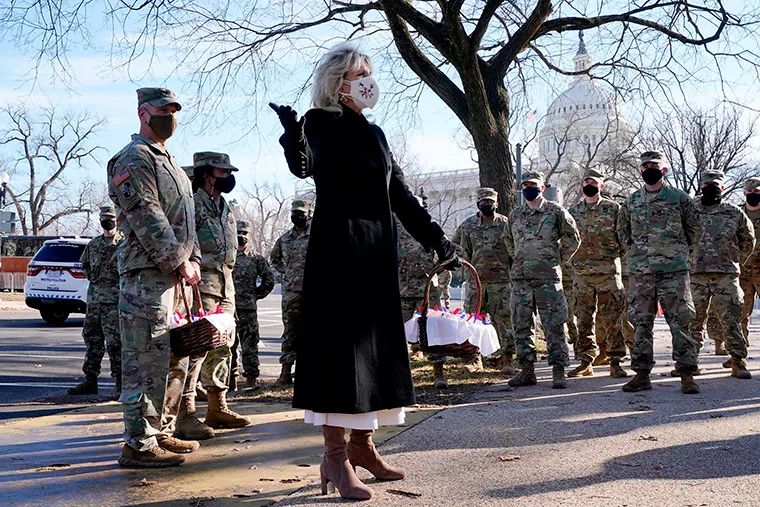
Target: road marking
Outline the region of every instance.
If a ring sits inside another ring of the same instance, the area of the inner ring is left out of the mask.
[[[26,383],[20,382],[18,383],[0,383],[0,387],[22,387],[45,388],[68,388],[74,386],[78,384],[72,383],[60,383],[56,382],[50,383]],[[99,381],[99,386],[111,386],[115,385],[113,382],[109,383]]]
[[[0,357],[10,357],[33,358],[56,359],[83,359],[83,355],[73,356],[62,356],[57,354],[55,355],[42,355],[22,354],[4,353],[0,353]]]

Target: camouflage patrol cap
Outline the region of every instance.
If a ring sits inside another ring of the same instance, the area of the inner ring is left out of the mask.
[[[223,153],[207,151],[208,152],[196,152],[193,156],[194,167],[196,168],[209,166],[214,168],[225,169],[233,171],[239,171],[235,166],[231,165],[229,156],[227,154]]]
[[[303,211],[309,213],[311,212],[311,204],[304,200],[300,199],[297,199],[292,201],[291,207],[291,211]]]
[[[645,163],[652,162],[657,163],[660,169],[664,167],[669,167],[669,164],[666,158],[662,152],[655,150],[644,151],[640,156],[640,165],[642,168]]]
[[[544,185],[545,181],[543,173],[539,171],[527,171],[522,174],[521,179],[521,184],[524,184],[528,182],[533,182],[539,185]]]
[[[116,217],[115,209],[113,206],[107,205],[105,206],[101,206],[99,215],[100,219],[109,218],[115,219]]]
[[[589,168],[585,171],[583,179],[591,179],[599,183],[603,183],[606,176],[604,172],[601,168],[595,168],[591,167],[593,168]]]
[[[708,170],[701,173],[700,184],[715,183],[719,185],[723,185],[725,177],[723,171],[717,170]]]
[[[477,201],[479,201],[487,199],[495,201],[499,200],[498,199],[498,193],[495,189],[488,187],[482,187],[477,190]]]
[[[751,177],[746,180],[744,186],[744,190],[750,192],[751,192],[757,189],[760,189],[760,178],[756,177]]]
[[[181,105],[177,100],[176,94],[172,91],[166,88],[146,87],[137,90],[138,103],[138,107],[146,102],[156,107],[162,107],[171,104],[175,104],[178,111],[182,109]]]
[[[250,221],[241,219],[236,222],[236,223],[238,234],[242,234],[246,235],[250,233],[252,227]]]

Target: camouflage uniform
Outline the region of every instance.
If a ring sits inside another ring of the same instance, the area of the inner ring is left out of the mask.
[[[214,312],[218,306],[223,313],[235,314],[235,291],[232,274],[235,263],[237,244],[237,233],[236,222],[224,197],[220,195],[218,202],[201,187],[194,194],[196,232],[202,256],[201,271],[201,280],[198,285],[203,311]],[[230,373],[231,347],[234,342],[234,331],[230,335],[227,343],[210,351],[203,356],[189,358],[187,377],[184,384],[183,398],[195,398],[196,386],[199,378],[205,388],[215,388],[225,392]],[[199,152],[194,154],[194,167],[210,166],[237,171],[230,163],[229,157],[225,154],[210,152]]]
[[[90,283],[87,298],[87,310],[82,333],[86,348],[85,360],[82,369],[86,376],[96,378],[100,373],[102,360],[107,348],[110,362],[111,377],[115,380],[118,393],[121,385],[121,340],[119,330],[118,300],[119,296],[119,276],[116,255],[117,246],[123,238],[117,231],[114,236],[108,237],[101,235],[91,240],[85,248],[80,259],[86,276]],[[110,217],[116,217],[113,208],[109,208]],[[105,216],[101,211],[101,219]]]
[[[257,252],[247,250],[238,251],[233,275],[236,290],[235,295],[237,334],[242,350],[242,362],[245,376],[249,378],[258,378],[260,374],[258,349],[260,337],[257,316],[257,301],[266,297],[273,289],[275,282],[274,273],[265,258]],[[239,235],[248,235],[250,231],[250,223],[240,220],[237,224]]]
[[[283,234],[276,242],[270,254],[270,263],[282,276],[282,315],[284,327],[280,363],[284,365],[293,365],[296,358],[296,327],[301,315],[301,296],[306,254],[310,232],[310,224],[308,224],[303,232],[297,231],[295,227]],[[310,206],[302,200],[295,200],[293,204],[292,210],[300,210],[310,213]]]
[[[690,334],[690,326],[695,314],[690,287],[688,251],[697,244],[702,234],[702,227],[694,204],[685,192],[665,184],[658,193],[650,193],[642,188],[630,195],[621,210],[618,223],[618,235],[627,252],[627,261],[630,277],[630,287],[627,296],[629,318],[634,327],[632,367],[637,373],[648,374],[654,365],[653,338],[653,327],[659,300],[671,331],[673,343],[673,359],[676,363],[676,369],[688,372],[697,369],[697,350],[696,343]],[[642,159],[642,163],[653,160]]]
[[[691,325],[691,335],[698,345],[698,349],[702,347],[705,324],[708,317],[708,309],[714,309],[719,321],[726,327],[726,347],[731,356],[742,359],[747,357],[747,350],[740,325],[743,295],[739,285],[740,265],[746,261],[753,251],[755,244],[754,228],[750,220],[739,207],[725,202],[706,206],[697,199],[695,205],[700,215],[704,233],[701,240],[694,248],[692,254],[691,289],[696,315]],[[721,171],[708,171],[701,176],[701,183],[714,183],[722,185],[724,178]]]
[[[740,282],[740,286],[743,290],[744,298],[741,321],[745,342],[749,346],[749,319],[753,310],[756,296],[760,295],[760,248],[756,248],[747,262],[741,267]],[[760,210],[750,210],[745,206],[744,210],[747,215],[753,224],[757,235],[760,230]],[[760,188],[760,178],[749,178],[745,183],[744,190],[750,192],[756,189]]]
[[[108,162],[109,195],[117,207],[118,220],[124,239],[117,248],[117,259],[120,278],[119,315],[122,349],[122,393],[120,399],[124,406],[125,438],[127,445],[138,451],[144,451],[157,446],[156,434],[171,434],[175,414],[164,412],[167,378],[170,362],[169,322],[176,306],[176,269],[186,261],[201,262],[195,229],[192,192],[190,181],[165,148],[140,135],[133,135],[131,142]],[[173,94],[160,88],[164,100],[176,101]],[[141,89],[137,95],[148,93]]]
[[[458,254],[474,266],[481,280],[483,292],[483,300],[481,312],[489,314],[497,331],[501,347],[500,354],[511,360],[515,353],[515,347],[509,303],[511,287],[509,272],[511,260],[506,241],[509,225],[508,217],[495,212],[491,223],[483,222],[479,212],[462,223],[457,229],[452,240],[459,247]],[[496,202],[497,193],[491,188],[480,188],[477,200],[490,199]],[[473,310],[476,298],[475,287],[468,274],[468,286],[472,288],[468,300],[468,307]]]
[[[445,270],[437,275],[438,281],[438,301],[442,301],[446,308],[450,308],[450,288],[452,277],[451,271]]]
[[[622,314],[625,308],[625,295],[622,283],[620,257],[622,249],[616,230],[620,204],[599,195],[598,201],[590,206],[583,200],[568,210],[574,218],[582,240],[580,247],[572,259],[572,267],[575,272],[574,289],[576,304],[575,310],[578,318],[578,338],[577,349],[581,360],[593,361],[597,353],[597,344],[605,347],[609,356],[613,358],[621,358],[625,356],[625,346],[618,328]],[[602,178],[601,174],[595,170],[590,170],[585,178]],[[595,313],[597,327],[595,341]]]
[[[512,318],[517,356],[523,362],[536,362],[534,313],[538,312],[544,328],[548,350],[548,363],[553,366],[569,366],[566,329],[568,314],[567,302],[562,288],[561,275],[561,265],[570,261],[580,244],[580,237],[573,218],[564,208],[553,202],[544,199],[538,208],[532,210],[526,203],[518,207],[509,215],[509,225],[505,237],[508,251],[512,259],[511,277],[512,285],[511,300]],[[544,184],[542,173],[525,172],[521,182],[535,181],[540,185]]]
[[[568,310],[568,320],[566,324],[568,331],[568,343],[573,345],[573,349],[576,360],[579,354],[578,349],[578,332],[576,306],[576,299],[573,281],[575,277],[574,271],[572,265],[568,263],[562,266],[562,284],[567,302]]]

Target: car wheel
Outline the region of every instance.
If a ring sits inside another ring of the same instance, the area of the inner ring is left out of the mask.
[[[58,310],[41,310],[40,313],[42,318],[46,323],[55,325],[64,323],[67,319],[70,313],[66,311]]]

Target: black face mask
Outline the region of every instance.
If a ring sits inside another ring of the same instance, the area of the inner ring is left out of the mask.
[[[746,195],[746,202],[751,206],[756,206],[760,205],[760,194],[755,193],[751,193]]]
[[[151,115],[148,125],[156,135],[165,140],[172,136],[177,126],[175,115],[171,114],[169,115]]]
[[[700,199],[703,205],[708,206],[718,204],[721,200],[721,189],[714,185],[709,185],[701,190],[701,195]]]
[[[478,208],[481,213],[485,216],[491,217],[495,214],[496,206],[493,204],[484,204],[482,205],[478,205]]]
[[[222,177],[215,177],[214,188],[221,193],[229,193],[235,188],[236,182],[234,175],[230,174],[229,176],[221,178]]]
[[[237,235],[238,244],[241,245],[246,245],[248,242],[248,237],[246,236]]]
[[[597,186],[590,184],[583,186],[583,193],[588,197],[592,197],[598,194],[599,193],[599,189]]]
[[[305,228],[308,222],[308,218],[305,215],[301,214],[292,214],[291,217],[291,221],[296,227],[301,228]]]
[[[107,219],[105,220],[101,220],[100,223],[101,227],[105,230],[109,231],[115,229],[116,225],[116,224],[115,220]]]
[[[522,189],[522,193],[524,197],[527,201],[532,201],[536,199],[539,195],[541,191],[539,187],[526,187]]]
[[[650,185],[654,185],[660,181],[663,176],[662,172],[658,169],[652,168],[646,168],[642,173],[643,180]]]

